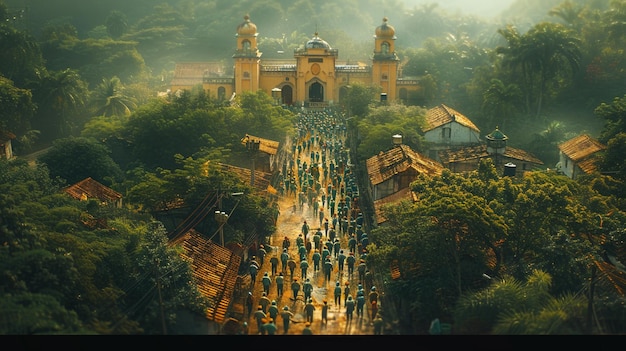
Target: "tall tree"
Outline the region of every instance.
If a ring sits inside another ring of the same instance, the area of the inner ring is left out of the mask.
[[[109,79],[103,78],[102,82],[93,90],[91,97],[91,104],[95,115],[102,116],[128,116],[136,107],[135,99],[125,94],[124,87],[118,77],[115,76]]]
[[[72,69],[67,69],[60,71],[54,71],[49,74],[44,75],[32,88],[34,99],[39,105],[35,128],[44,131],[53,131],[47,135],[46,141],[56,138],[70,135],[78,125],[79,121],[80,112],[84,106],[88,95],[88,89],[86,84],[81,78],[77,71]]]

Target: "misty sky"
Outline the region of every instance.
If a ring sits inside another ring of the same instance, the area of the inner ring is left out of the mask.
[[[403,0],[407,6],[407,8],[413,8],[424,4],[439,3],[439,8],[444,9],[449,13],[454,13],[458,10],[465,14],[469,14],[487,18],[493,17],[499,15],[504,10],[508,8],[516,0]]]

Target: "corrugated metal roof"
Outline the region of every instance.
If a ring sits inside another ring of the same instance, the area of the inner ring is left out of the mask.
[[[459,112],[443,104],[435,107],[428,110],[425,118],[427,127],[422,130],[426,132],[441,126],[448,123],[456,122],[473,130],[480,133],[480,130],[475,126],[471,120]]]
[[[410,168],[414,169],[419,173],[430,175],[440,175],[444,168],[439,162],[422,155],[414,151],[408,145],[398,145],[385,152],[381,151],[378,155],[370,157],[366,161],[366,165],[371,185],[375,185],[381,183],[397,174],[401,173]]]
[[[571,159],[576,162],[581,160],[599,151],[606,149],[606,146],[600,143],[600,142],[586,134],[582,134],[558,145],[560,151],[565,155]]]
[[[204,237],[193,229],[176,239],[170,242],[171,245],[181,245],[183,249],[181,256],[185,259],[189,261],[197,284],[201,294],[209,300],[209,306],[206,312],[207,319],[220,323],[224,321],[234,293],[241,258],[229,249],[221,246]]]

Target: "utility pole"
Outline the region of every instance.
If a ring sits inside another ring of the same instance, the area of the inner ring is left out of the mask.
[[[156,283],[159,301],[159,303],[161,318],[162,325],[163,335],[167,335],[167,330],[165,320],[164,306],[161,291],[161,280],[158,268],[159,261],[155,258],[155,263]]]

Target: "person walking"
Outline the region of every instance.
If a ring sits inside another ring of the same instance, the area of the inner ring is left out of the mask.
[[[349,281],[346,281],[344,287],[344,305],[346,304],[348,297],[349,295],[350,297],[351,289]]]
[[[254,260],[254,256],[253,255],[253,259],[250,263],[249,267],[249,271],[251,278],[251,284],[254,286],[256,279],[258,273],[259,267],[258,263]]]
[[[264,292],[263,292],[261,297],[259,300],[259,305],[261,305],[264,313],[267,313],[268,308],[271,302],[267,296],[268,295]]]
[[[263,332],[263,321],[266,317],[266,315],[263,311],[263,307],[260,305],[258,305],[257,309],[254,313],[254,318],[256,319],[257,323],[257,330],[258,334],[262,334]]]
[[[337,238],[334,239],[333,248],[334,258],[337,259],[340,251],[341,244],[339,239]]]
[[[257,251],[259,266],[260,268],[264,263],[264,259],[267,252],[263,244],[262,243],[259,247],[259,248]]]
[[[367,268],[365,260],[361,259],[359,264],[357,267],[359,284],[364,284],[365,280],[365,272]]]
[[[328,304],[326,300],[323,300],[323,303],[321,311],[321,323],[323,327],[326,327],[328,320],[328,308],[329,308]]]
[[[307,322],[305,325],[304,329],[302,331],[302,335],[313,335],[313,333],[310,327],[311,325],[311,323]]]
[[[277,330],[277,326],[275,325],[274,320],[273,318],[268,318],[267,317],[266,322],[263,326],[265,336],[266,335],[275,335]]]
[[[301,287],[299,282],[298,281],[297,277],[293,278],[293,281],[291,285],[291,289],[293,293],[293,300],[295,301],[297,298],[299,291]]]
[[[301,272],[301,277],[304,279],[308,280],[307,277],[307,273],[309,265],[307,259],[306,261],[306,258],[302,260],[300,264]]]
[[[306,240],[310,229],[309,225],[308,225],[306,220],[305,219],[302,225],[301,230],[301,231],[304,236],[304,240]]]
[[[320,269],[321,254],[320,254],[318,249],[316,249],[312,256],[313,263],[314,267],[314,274],[318,272]]]
[[[338,271],[340,275],[343,273],[346,257],[342,248],[340,251],[339,249],[339,253],[337,257],[338,267]]]
[[[314,312],[316,309],[311,298],[309,298],[304,308],[306,316],[306,321],[310,323],[314,322],[313,321],[313,316]]]
[[[308,301],[311,297],[313,290],[313,285],[308,278],[307,278],[303,284],[302,287],[303,292],[304,296],[304,301]]]
[[[320,249],[320,247],[322,236],[321,232],[318,230],[313,236],[314,249],[319,251]]]
[[[275,279],[277,291],[277,295],[278,297],[282,297],[283,293],[284,281],[284,276],[282,272],[280,272],[276,277]]]
[[[348,240],[348,248],[350,253],[356,254],[356,250],[357,240],[353,233]]]
[[[338,280],[334,288],[334,305],[340,307],[341,303],[340,304],[341,299],[342,287],[341,289],[340,283]]]
[[[378,305],[377,301],[372,301],[370,304],[370,312],[371,316],[370,317],[370,321],[374,321],[377,316],[378,312]]]
[[[356,260],[356,258],[353,252],[350,252],[346,259],[346,262],[348,270],[348,278],[351,279],[352,279]]]
[[[353,300],[351,295],[349,295],[345,305],[346,307],[346,318],[347,322],[351,322],[353,318],[353,314],[355,307],[355,301]]]
[[[283,240],[282,245],[283,251],[285,251],[289,249],[290,245],[290,240],[286,235]]]
[[[271,283],[271,279],[268,272],[265,272],[263,276],[261,281],[263,286],[263,290],[266,295],[269,295],[269,291]]]
[[[281,317],[283,321],[283,326],[284,334],[288,334],[290,322],[291,318],[293,318],[294,314],[290,311],[288,305],[284,305],[282,313],[281,311]]]
[[[278,303],[274,300],[272,300],[271,304],[268,309],[268,313],[269,317],[275,320],[277,318],[279,311],[277,304]]]
[[[279,260],[276,254],[274,254],[270,259],[271,268],[271,272],[272,276],[276,276]]]
[[[253,311],[254,301],[252,292],[248,292],[246,299],[247,315],[249,319]]]
[[[307,259],[307,253],[305,245],[300,245],[298,248],[298,253],[300,260],[300,262]]]
[[[331,279],[331,275],[333,267],[333,265],[331,261],[329,256],[327,256],[325,261],[324,264],[325,283],[328,283]]]
[[[288,266],[290,273],[290,277],[292,280],[295,279],[294,276],[294,272],[296,267],[296,263],[294,259],[290,258],[289,260],[288,258],[287,265]]]
[[[287,249],[288,248],[284,248],[282,253],[281,254],[280,258],[282,266],[282,272],[285,273],[286,273],[287,269],[287,264],[290,257],[288,252]]]
[[[357,317],[359,318],[363,318],[363,314],[365,302],[365,298],[364,294],[357,294],[356,303],[356,307]]]

